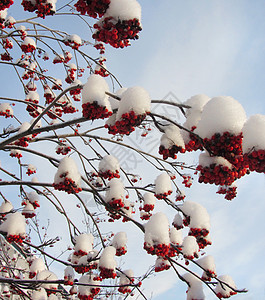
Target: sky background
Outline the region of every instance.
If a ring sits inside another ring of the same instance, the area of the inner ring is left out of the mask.
[[[265,57],[265,21],[264,17],[265,1],[225,0],[154,1],[139,1],[142,6],[142,20],[143,30],[138,41],[132,42],[132,46],[122,50],[107,48],[106,54],[108,67],[119,79],[123,86],[142,85],[151,95],[152,99],[164,99],[170,92],[182,102],[194,95],[204,93],[211,97],[223,95],[232,96],[242,104],[248,116],[258,113],[265,114],[265,94],[264,83]],[[231,202],[224,200],[222,196],[215,194],[216,188],[195,183],[192,189],[186,191],[188,201],[197,201],[205,206],[210,214],[212,227],[211,234],[213,245],[207,248],[207,253],[215,257],[218,274],[230,274],[234,279],[238,288],[245,288],[249,290],[248,294],[235,296],[231,299],[241,299],[248,300],[265,299],[265,261],[263,257],[265,248],[264,230],[265,226],[264,216],[265,208],[264,194],[265,176],[260,174],[252,174],[241,179],[238,183],[238,196]],[[176,278],[173,272],[166,271],[147,281],[144,287],[146,295],[153,299],[184,300],[186,286]],[[68,22],[67,17],[61,17],[61,26],[71,33],[76,33],[85,39],[90,39],[90,34],[85,26],[80,27],[81,24]],[[131,264],[136,264],[139,270],[146,268],[146,261],[152,263],[153,259],[144,255],[145,262],[132,258]],[[138,256],[137,238],[136,233],[130,246]],[[207,300],[217,299],[205,290]],[[49,27],[56,23],[51,17]],[[191,156],[187,158],[192,162],[197,158]],[[187,157],[179,156],[182,161]],[[17,10],[14,5],[14,15]],[[4,93],[9,94],[8,88]]]

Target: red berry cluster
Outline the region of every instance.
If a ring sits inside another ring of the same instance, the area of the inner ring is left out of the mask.
[[[166,199],[167,197],[168,196],[172,194],[172,191],[170,190],[167,192],[162,193],[164,194],[155,194],[155,197],[160,200],[161,199]]]
[[[224,194],[225,195],[225,199],[230,200],[234,199],[236,197],[237,191],[236,192],[237,188],[236,186],[227,186],[223,187],[220,187],[218,191],[216,193],[220,194]]]
[[[31,212],[22,212],[22,216],[23,214],[25,218],[32,218],[36,216],[35,212],[33,211]]]
[[[10,7],[14,2],[13,0],[1,0],[0,5],[0,10],[5,10],[5,9]]]
[[[1,56],[1,60],[4,61],[11,61],[13,59],[10,54],[6,52],[7,53],[2,53]]]
[[[230,298],[232,296],[237,294],[238,293],[231,290],[229,295],[225,294],[227,293],[223,294],[220,292],[215,295],[220,299],[225,298]]]
[[[116,251],[116,256],[121,256],[126,254],[127,252],[127,251],[126,247],[119,247],[121,248],[117,248]]]
[[[170,267],[170,265],[163,262],[161,262],[158,267],[157,265],[155,268],[155,272],[160,272],[166,270],[168,270]]]
[[[71,47],[73,49],[78,50],[81,45],[81,44],[70,38],[66,37],[64,41],[63,41],[65,45]]]
[[[74,284],[74,280],[70,277],[70,279],[68,276],[64,276],[64,285],[68,285],[72,286]]]
[[[190,152],[192,151],[203,150],[203,148],[200,141],[194,134],[190,133],[189,136],[190,140],[189,141],[185,146],[186,151]],[[190,131],[193,132],[196,128],[196,126],[193,126]]]
[[[124,203],[122,199],[111,199],[108,203],[109,206],[115,209],[119,209],[123,207],[124,207]]]
[[[58,154],[67,155],[71,150],[70,146],[66,146],[62,145],[60,147],[59,145],[56,149],[56,153]]]
[[[68,193],[69,194],[73,193],[72,194],[78,193],[83,190],[79,187],[77,185],[72,179],[67,177],[67,174],[63,174],[59,176],[62,178],[64,178],[62,182],[58,183],[57,184],[53,183],[53,187],[57,190],[64,191]]]
[[[245,175],[247,171],[246,169],[238,169],[238,170],[234,167],[230,168],[226,166],[222,165],[211,164],[209,167],[204,167],[200,165],[197,168],[198,171],[200,171],[199,182],[202,183],[206,183],[218,185],[230,185],[237,179]]]
[[[155,244],[152,246],[149,244],[145,242],[144,244],[144,248],[147,252],[148,254],[160,256],[164,257],[165,256],[168,254],[170,247],[170,245],[162,244]]]
[[[152,215],[152,213],[148,212],[142,212],[140,218],[143,220],[149,220]]]
[[[15,145],[23,147],[27,147],[29,145],[28,142],[29,141],[32,139],[28,137],[23,137],[19,139],[14,142]]]
[[[84,117],[90,120],[101,119],[107,118],[108,117],[112,115],[112,114],[113,113],[106,108],[107,107],[101,106],[95,101],[92,103],[86,103],[82,104],[82,109],[83,117]]]
[[[22,154],[19,152],[10,152],[10,156],[13,157],[19,158],[18,159],[22,157]]]
[[[10,110],[8,109],[5,110],[3,111],[4,110],[0,111],[0,116],[4,116],[5,118],[9,118],[9,117],[13,118],[13,115],[10,114]]]
[[[142,29],[140,23],[138,19],[126,20],[121,21],[121,20],[116,21],[111,17],[106,17],[99,23],[93,24],[96,31],[92,36],[95,40],[107,43],[116,48],[122,48],[126,47],[130,45],[129,39],[138,39],[138,34]]]
[[[145,212],[149,212],[153,210],[154,210],[154,204],[144,204],[144,206],[139,208],[140,211],[144,210]]]
[[[115,122],[115,125],[110,125],[106,124],[105,127],[108,128],[108,133],[113,134],[115,134],[114,135],[118,133],[120,134],[124,134],[128,135],[135,130],[135,127],[139,126],[146,117],[146,114],[138,115],[136,115],[134,111],[130,111],[129,113],[126,113],[122,115],[122,119]]]
[[[25,53],[31,53],[36,50],[36,49],[35,45],[27,44],[22,44],[21,46],[21,50]]]
[[[37,170],[33,170],[29,168],[28,168],[26,174],[29,176],[37,172],[35,171]]]
[[[84,274],[84,273],[88,272],[93,269],[97,269],[98,265],[97,263],[93,263],[93,264],[84,265],[80,265],[74,266],[75,271],[80,274]]]
[[[99,75],[103,77],[105,77],[109,76],[109,72],[102,66],[100,67],[96,69],[95,69],[94,73]]]
[[[120,287],[119,286],[118,291],[123,294],[130,293],[132,292],[132,289],[127,286],[122,286],[124,287]]]
[[[188,260],[193,260],[194,258],[198,258],[199,256],[197,252],[195,252],[191,255],[187,255],[183,254],[184,258],[186,258]],[[190,263],[186,262],[187,265]]]
[[[75,88],[77,89],[70,90],[70,95],[74,97],[72,98],[76,101],[80,101],[80,96],[79,96],[81,93],[81,89],[79,88]]]
[[[186,195],[182,192],[178,192],[176,196],[176,201],[183,201],[185,199]]]
[[[99,267],[100,273],[101,278],[103,279],[107,278],[111,278],[115,279],[117,275],[115,271],[113,270],[115,269],[110,269],[103,267]]]
[[[28,114],[34,118],[36,118],[39,114],[38,107],[35,105],[33,104],[38,104],[38,101],[36,100],[26,99],[26,102],[30,102],[29,103],[26,108],[26,110],[30,113]]]
[[[99,17],[100,18],[104,15],[106,11],[109,6],[110,2],[110,0],[100,0],[102,1],[94,0],[78,0],[76,4],[73,6],[75,6],[77,11],[84,15],[87,13],[90,17],[95,18]]]
[[[119,171],[120,170],[117,170],[114,172],[110,170],[106,170],[108,171],[100,171],[98,172],[98,176],[105,178],[103,179],[108,179],[110,180],[115,177],[116,178],[120,178]]]
[[[64,57],[63,57],[59,55],[57,55],[53,60],[53,64],[63,63],[64,61]]]
[[[15,235],[7,235],[7,238],[6,238],[9,243],[16,242],[20,244],[22,244],[22,243],[25,238],[25,236]]]
[[[185,153],[186,150],[179,146],[175,145],[174,145],[169,148],[165,148],[165,146],[161,145],[160,144],[159,150],[159,154],[163,155],[163,159],[165,160],[169,157],[174,158],[172,159],[176,159],[177,158],[177,154],[178,152],[183,153]]]
[[[3,41],[3,48],[6,49],[12,49],[13,47],[13,43],[8,39],[3,39],[2,43]]]
[[[224,132],[223,134],[217,133],[214,134],[210,139],[206,138],[203,139],[204,147],[209,150],[216,156],[220,156],[224,157],[231,163],[238,167],[239,162],[235,159],[239,157],[237,156],[242,156],[242,142],[243,136],[241,132],[239,135],[234,135],[228,132]]]
[[[259,149],[261,150],[255,150],[248,154],[244,154],[244,160],[245,164],[249,166],[250,171],[255,171],[259,173],[265,173],[265,150]]]
[[[209,230],[208,230],[204,228],[190,228],[189,234],[188,234],[189,236],[200,237],[200,236],[205,237],[209,234]]]
[[[190,188],[192,184],[192,180],[191,176],[187,176],[183,175],[183,179],[184,179],[182,183],[183,185],[184,183],[185,187]]]
[[[55,12],[51,3],[47,3],[47,1],[45,0],[36,0],[36,2],[34,4],[32,1],[28,0],[23,0],[22,3],[21,3],[24,8],[25,11],[33,12],[35,11],[38,17],[46,18],[44,16],[53,15]]]
[[[202,236],[198,236],[197,238],[196,236],[197,243],[200,249],[203,249],[207,246],[212,244],[211,241],[207,240],[208,239]]]
[[[100,54],[104,54],[105,52],[105,47],[103,43],[97,43],[93,46],[98,50],[100,50]]]
[[[207,281],[211,281],[211,279],[216,277],[217,275],[215,272],[209,269],[206,270],[205,269],[201,278],[202,280]]]

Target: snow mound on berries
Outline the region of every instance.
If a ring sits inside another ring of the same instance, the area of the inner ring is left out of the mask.
[[[164,172],[158,176],[155,181],[155,194],[158,195],[166,193],[169,191],[172,191],[172,185],[170,177],[166,172]]]
[[[265,149],[265,134],[264,136],[265,128],[265,115],[263,115],[258,114],[250,117],[246,122],[243,127],[243,144],[242,142],[243,153],[247,153],[251,151],[254,147],[255,149],[256,150],[261,150]]]
[[[210,218],[208,213],[206,209],[200,204],[195,202],[189,201],[185,201],[181,209],[182,209],[183,213],[188,216],[190,217],[190,223],[189,227],[192,228],[201,228],[209,230],[210,228]]]
[[[116,251],[115,247],[111,246],[105,247],[100,257],[99,262],[99,267],[108,269],[112,269],[115,270],[117,264],[114,258]]]
[[[72,179],[77,185],[77,186],[81,186],[80,185],[81,178],[74,160],[73,159],[69,157],[66,157],[61,160],[54,178],[54,183],[57,184],[61,182],[63,178],[59,177],[63,174],[67,174],[67,177]]]
[[[108,188],[106,192],[105,199],[108,203],[109,202],[113,199],[124,199],[124,186],[121,180],[117,178],[114,178],[109,181]]]
[[[8,116],[13,116],[13,110],[9,103],[0,103],[0,114],[5,112]]]
[[[118,109],[120,102],[120,101],[110,96],[109,100],[112,110]],[[128,89],[124,87],[119,89],[118,89],[115,94],[116,96],[121,97],[123,93]]]
[[[215,291],[218,295],[220,293],[224,298],[228,298],[229,296],[234,294],[235,292],[227,286],[225,284],[221,284],[219,281],[215,289]],[[234,281],[230,275],[220,275],[222,276],[218,276],[218,279],[226,283],[233,288],[236,289],[236,286]]]
[[[232,169],[233,166],[229,161],[222,157],[216,156],[210,156],[208,152],[204,152],[200,154],[199,159],[199,165],[201,165],[203,167],[208,167],[212,164],[214,164],[219,165],[226,166],[230,169]]]
[[[150,218],[150,219],[145,225],[145,235],[144,239],[147,244],[153,245],[154,241],[156,243],[164,244],[168,245],[170,243],[169,232],[169,222],[167,217],[164,213],[160,212],[155,214]]]
[[[94,238],[92,234],[91,233],[89,234],[83,233],[85,234],[81,234],[75,238],[76,242],[76,243],[74,248],[76,253],[77,252],[80,250],[87,253],[90,251],[92,251],[93,247]]]
[[[171,227],[173,228],[170,228],[170,242],[175,245],[181,245],[183,243],[182,232],[181,230],[177,230],[175,227]]]
[[[0,209],[0,213],[3,214],[4,214],[11,211],[13,208],[13,207],[12,203],[8,201],[5,201],[1,204]]]
[[[202,281],[191,273],[187,273],[181,276],[190,284],[188,285],[190,285],[187,291],[187,299],[185,300],[193,300],[195,299],[200,300],[204,300],[205,298],[205,296],[203,290]]]
[[[139,3],[135,0],[125,0],[127,1],[121,0],[111,0],[111,1],[107,10],[104,16],[105,17],[112,17],[116,19],[118,19],[122,21],[124,20],[128,20],[136,18],[140,21],[141,19],[141,7]]]
[[[122,247],[126,246],[127,242],[127,234],[124,232],[120,232],[116,233],[113,239],[111,244],[117,249]]]
[[[220,97],[215,97],[205,104],[202,112],[201,119],[198,124],[197,128],[194,132],[203,138],[210,138],[216,133],[223,133],[228,131],[232,134],[237,135],[242,131],[242,128],[246,120],[246,115],[244,110],[241,104],[237,101],[231,97],[227,96]]]
[[[6,232],[9,235],[15,235],[26,236],[26,227],[25,218],[20,212],[16,212],[16,213],[9,214],[6,216],[6,220],[1,224],[0,225],[0,231]]]
[[[185,144],[180,130],[176,125],[172,124],[166,126],[164,130],[165,133],[162,136],[160,142],[161,145],[168,149],[174,145],[176,145],[182,148],[185,148]]]
[[[119,162],[116,157],[115,157],[111,155],[105,155],[101,161],[100,161],[99,165],[99,169],[101,172],[105,172],[109,170],[113,172],[115,172],[117,170],[119,171],[120,169]]]
[[[96,74],[92,74],[88,79],[83,88],[82,93],[82,102],[83,104],[96,102],[100,105],[106,107],[110,112],[111,110],[110,104],[108,100],[108,96],[104,93],[109,91],[109,87],[105,79],[101,77],[102,76]]]
[[[186,101],[184,104],[189,106],[192,108],[188,108],[186,111],[186,120],[184,124],[182,125],[186,128],[190,130],[193,126],[197,126],[198,123],[201,118],[201,114],[204,106],[210,99],[207,95],[201,94],[193,96],[187,100]]]
[[[145,112],[150,112],[151,100],[149,95],[147,91],[141,87],[137,86],[133,87],[131,87],[122,93],[119,108],[117,114],[117,120],[121,119],[123,114],[132,111],[137,115],[141,115],[147,113]]]

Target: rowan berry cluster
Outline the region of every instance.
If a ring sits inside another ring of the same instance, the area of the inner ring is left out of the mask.
[[[166,199],[168,196],[172,194],[172,191],[170,190],[166,192],[165,192],[162,194],[155,194],[155,197],[160,200],[162,199]]]
[[[177,157],[177,154],[178,152],[183,153],[185,153],[186,150],[179,146],[175,145],[174,145],[169,148],[165,148],[165,146],[161,145],[160,144],[159,150],[159,154],[163,155],[163,159],[165,160],[170,157],[174,159],[178,158]]]
[[[25,11],[33,12],[35,11],[38,17],[40,17],[44,18],[49,15],[54,15],[55,11],[55,8],[51,1],[43,0],[29,1],[31,0],[23,0],[22,3],[21,3],[24,8]]]
[[[83,15],[88,14],[90,17],[95,18],[99,17],[100,18],[104,15],[106,11],[109,6],[110,2],[110,0],[100,0],[102,1],[94,0],[78,0],[76,4],[73,6],[75,6],[77,11],[79,12]]]
[[[10,234],[12,235],[7,235],[7,238],[6,238],[9,243],[15,242],[21,244],[22,244],[22,243],[25,238],[25,236],[18,235],[14,235]]]
[[[117,275],[115,271],[113,270],[115,269],[110,269],[103,267],[99,267],[100,273],[100,277],[103,279],[107,278],[111,278],[115,279]]]
[[[99,42],[103,42],[112,46],[116,48],[124,48],[130,45],[129,39],[138,39],[138,34],[142,29],[139,20],[135,18],[131,20],[120,20],[116,21],[113,17],[106,17],[98,23],[94,24],[94,27],[96,30],[92,37]]]
[[[5,9],[10,7],[14,2],[13,0],[2,0],[0,3],[0,10],[5,10]]]
[[[63,178],[63,181],[58,183],[53,183],[53,187],[58,190],[67,192],[69,194],[73,194],[78,193],[83,190],[70,178],[68,178],[66,173],[60,175],[60,178]]]
[[[116,256],[121,256],[126,254],[127,252],[127,248],[125,247],[119,247],[121,248],[116,248]]]
[[[82,104],[82,109],[83,117],[84,117],[90,120],[101,119],[107,118],[108,117],[112,115],[112,112],[107,109],[106,107],[102,106],[100,106],[95,100],[93,103],[89,103],[89,102]]]
[[[249,167],[250,171],[255,171],[259,173],[265,173],[265,150],[259,149],[261,150],[255,150],[250,153],[246,154],[244,154],[244,163]]]
[[[144,248],[147,252],[148,254],[155,255],[163,257],[167,255],[169,251],[170,247],[170,245],[162,244],[157,244],[151,245],[145,242],[144,244]]]
[[[114,172],[110,170],[104,171],[100,171],[99,169],[98,176],[99,176],[105,179],[111,180],[113,178],[120,178],[119,171],[120,170],[117,170]]]

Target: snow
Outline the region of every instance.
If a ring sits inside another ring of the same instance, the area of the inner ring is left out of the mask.
[[[251,152],[255,147],[255,150],[265,150],[265,134],[264,136],[265,128],[265,115],[256,114],[256,115],[251,116],[246,122],[243,127],[243,141],[242,146],[243,150],[243,154]]]
[[[155,181],[155,194],[158,195],[162,194],[166,194],[169,192],[167,191],[172,191],[172,183],[169,175],[165,172],[164,172],[158,176]]]
[[[122,115],[131,111],[134,111],[136,115],[141,115],[150,112],[151,99],[147,91],[141,87],[137,86],[133,87],[131,87],[126,90],[122,93],[120,103],[117,114],[117,120],[120,120],[122,117]]]
[[[178,146],[184,149],[185,148],[185,144],[180,130],[176,125],[172,124],[170,124],[164,128],[165,133],[161,136],[160,144],[164,146],[167,150],[168,149],[174,145]]]
[[[187,257],[191,256],[192,258],[194,255],[194,253],[198,253],[199,249],[199,247],[197,243],[196,238],[193,236],[186,236],[183,240],[182,247],[183,255],[187,256]]]
[[[48,281],[58,280],[57,276],[52,272],[48,270],[44,270],[40,272],[39,272],[36,277],[36,280],[50,280]],[[59,284],[46,283],[48,284],[41,284],[41,288],[42,287],[46,289],[57,289],[58,285]]]
[[[1,224],[0,225],[0,231],[6,232],[8,236],[9,235],[19,235],[22,237],[26,236],[26,229],[25,218],[20,212],[16,212],[16,213],[9,214],[6,216],[6,220]]]
[[[30,267],[30,272],[32,273],[36,273],[36,274],[44,270],[46,270],[46,268],[45,264],[41,258],[38,258],[34,259]]]
[[[179,213],[177,214],[176,214],[172,223],[174,225],[178,226],[179,227],[183,225],[183,221],[182,217]]]
[[[5,201],[1,204],[0,209],[0,214],[3,214],[9,212],[13,209],[13,206],[11,202],[9,201]]]
[[[220,97],[215,97],[205,104],[202,113],[201,118],[194,133],[198,134],[201,138],[211,138],[215,133],[219,133],[230,132],[231,134],[238,135],[242,130],[242,128],[246,120],[246,115],[244,110],[241,104],[237,101],[231,97],[225,96]]]
[[[94,281],[92,278],[93,274],[89,275],[85,275],[81,276],[78,282],[81,284],[86,284],[99,285],[99,281]],[[87,296],[91,295],[90,289],[94,287],[92,287],[83,285],[78,285],[78,294],[82,295],[83,296]]]
[[[47,299],[47,294],[44,288],[40,288],[38,289],[33,291],[31,297],[32,300],[47,300],[48,298]]]
[[[119,162],[116,157],[115,157],[111,155],[107,155],[103,157],[99,164],[99,171],[101,172],[105,172],[109,170],[110,171],[113,173],[115,173],[120,170]]]
[[[114,258],[114,257],[116,253],[116,248],[112,246],[105,247],[100,257],[99,262],[99,267],[108,269],[112,269],[115,271],[116,266],[117,264]]]
[[[117,249],[124,247],[126,247],[127,241],[127,234],[124,232],[119,232],[117,233],[116,233],[112,240],[111,245],[115,247]]]
[[[64,39],[77,44],[80,45],[82,44],[82,39],[76,34],[70,34],[72,35],[68,35],[65,37],[66,38]]]
[[[39,197],[36,191],[32,191],[32,192],[27,193],[27,197],[30,202],[33,203],[39,203]]]
[[[120,102],[120,101],[110,96],[110,98],[109,99],[112,110],[118,109]],[[121,88],[116,91],[115,95],[119,97],[121,97],[123,93],[128,89],[124,87],[125,88]]]
[[[215,273],[216,273],[216,268],[213,256],[209,255],[205,256],[204,256],[196,261],[204,270],[209,270]]]
[[[77,253],[80,250],[87,253],[90,251],[92,251],[93,247],[94,238],[92,234],[90,232],[89,234],[83,233],[76,237],[76,243],[74,248]]]
[[[32,38],[28,37],[27,37],[23,40],[22,45],[31,45],[35,47],[36,49],[36,44],[34,40]]]
[[[128,20],[136,18],[140,21],[141,19],[141,7],[139,3],[135,0],[111,0],[111,1],[107,10],[103,18],[108,17],[112,17],[117,20]]]
[[[151,205],[155,205],[156,201],[156,199],[153,193],[149,192],[147,192],[143,195],[144,201],[144,205],[147,204]]]
[[[170,227],[170,232],[169,234],[170,238],[170,242],[175,245],[182,245],[183,241],[182,234],[182,230],[178,230],[174,227],[172,227],[171,229]]]
[[[0,18],[4,20],[6,19],[7,15],[8,8],[7,10],[7,8],[3,10],[0,10]]]
[[[63,180],[60,176],[60,175],[65,174],[67,174],[67,178],[69,178],[73,180],[77,185],[79,188],[80,186],[80,182],[81,178],[76,165],[73,159],[69,157],[65,157],[60,161],[57,172],[56,173],[54,179],[54,183],[57,184],[63,181]]]
[[[64,277],[66,277],[68,279],[74,279],[75,277],[75,272],[73,268],[74,267],[68,266],[64,269]]]
[[[13,110],[9,103],[0,103],[0,112],[4,112],[8,113],[9,116],[13,116]]]
[[[108,188],[106,191],[105,198],[106,202],[109,202],[114,199],[119,199],[123,200],[124,198],[124,186],[121,180],[117,178],[114,178],[109,181]]]
[[[229,161],[222,157],[214,156],[210,156],[208,152],[202,152],[199,157],[199,165],[201,165],[203,167],[208,167],[212,164],[220,165],[228,167],[230,169],[234,168],[233,167],[233,166]]]
[[[210,218],[208,213],[206,209],[200,204],[195,202],[189,201],[185,201],[181,209],[185,215],[190,216],[190,223],[189,227],[192,228],[198,228],[210,230]]]
[[[230,296],[230,293],[233,293],[232,289],[223,284],[218,283],[215,289],[216,294],[217,293],[219,293],[224,296],[222,297],[226,297]],[[230,275],[220,275],[222,276],[218,276],[218,279],[226,283],[233,288],[237,289],[235,283]]]
[[[99,75],[95,74],[92,74],[88,79],[83,88],[82,93],[82,102],[83,104],[88,103],[92,103],[95,101],[101,106],[106,107],[110,112],[111,110],[110,104],[108,100],[108,96],[104,92],[109,92],[109,88],[107,83],[106,80]]]
[[[154,214],[150,219],[145,225],[145,234],[144,239],[146,243],[150,245],[157,244],[164,244],[169,245],[170,241],[169,234],[169,224],[167,216],[163,213],[161,212],[157,212],[159,213]]]
[[[122,285],[126,285],[131,283],[130,278],[131,280],[134,276],[134,274],[133,270],[129,269],[126,269],[128,270],[124,270],[121,274],[120,272],[120,280],[119,284]]]

